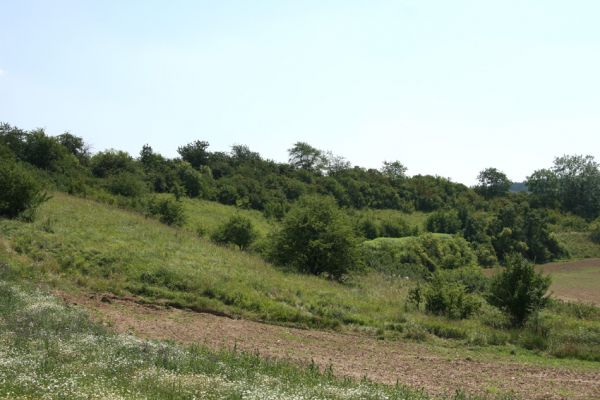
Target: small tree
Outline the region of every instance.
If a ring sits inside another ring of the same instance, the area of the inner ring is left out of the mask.
[[[34,177],[21,165],[13,161],[3,160],[0,164],[0,215],[8,218],[23,217],[28,220],[32,220],[34,215],[35,209],[43,202],[50,198],[41,189],[40,185]]]
[[[512,255],[506,259],[506,269],[502,272],[494,277],[491,283],[490,293],[488,297],[489,303],[508,313],[511,317],[514,325],[521,326],[531,314],[541,309],[547,304],[548,298],[547,292],[551,283],[551,278],[535,271],[533,265],[520,255]]]
[[[320,196],[307,196],[301,198],[289,212],[284,219],[282,229],[274,238],[272,256],[275,262],[293,267],[300,271],[318,275],[326,274],[333,278],[338,279],[358,264],[359,257],[354,230],[349,219],[337,206],[333,198]]]
[[[182,202],[169,197],[158,198],[156,197],[150,200],[147,205],[147,214],[158,217],[161,222],[168,225],[181,226],[185,223],[185,215]]]
[[[256,230],[254,228],[251,221],[247,218],[240,215],[234,215],[214,232],[211,237],[214,242],[223,244],[232,243],[239,247],[240,250],[246,250],[255,240],[257,236]]]
[[[504,173],[495,168],[487,168],[479,173],[478,177],[479,185],[475,188],[478,193],[487,198],[497,197],[506,195],[510,188],[511,182]]]

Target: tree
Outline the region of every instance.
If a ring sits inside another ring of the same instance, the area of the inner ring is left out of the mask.
[[[400,161],[396,161],[390,162],[384,161],[383,166],[381,169],[381,173],[391,179],[396,180],[406,178],[406,173],[407,169]]]
[[[511,316],[514,326],[522,326],[530,315],[544,307],[547,303],[549,297],[547,293],[551,283],[551,278],[535,271],[533,265],[520,255],[513,255],[507,258],[505,270],[492,279],[488,301],[493,305],[508,313]]]
[[[290,266],[302,272],[318,275],[325,274],[335,279],[339,279],[350,270],[357,266],[359,258],[354,230],[349,219],[337,206],[333,198],[321,196],[306,196],[299,199],[283,220],[281,231],[276,234],[273,240],[272,258],[279,264]]]
[[[11,218],[19,217],[23,217],[27,220],[32,220],[34,215],[35,209],[43,202],[49,198],[41,189],[40,185],[30,172],[25,169],[22,165],[13,161],[3,160],[0,164],[0,216]]]
[[[184,146],[178,147],[177,151],[180,155],[182,159],[188,162],[195,168],[199,168],[203,165],[207,165],[209,157],[209,152],[206,150],[209,146],[209,142],[197,140]]]
[[[554,160],[554,165],[553,170],[558,179],[559,192],[559,196],[562,207],[565,211],[570,211],[585,218],[592,219],[600,215],[600,171],[599,166],[593,156],[565,155]]]
[[[82,138],[74,135],[68,132],[66,132],[56,137],[57,141],[63,146],[81,162],[79,163],[84,163],[90,158],[90,153],[89,146],[85,144]]]
[[[480,184],[475,187],[477,192],[486,198],[490,198],[503,196],[507,194],[511,186],[511,182],[504,173],[495,168],[487,168],[480,172],[477,178]]]
[[[559,188],[559,181],[558,177],[554,171],[547,169],[542,169],[536,171],[526,179],[526,183],[528,190],[532,195],[532,205],[536,206],[553,208],[560,205]]]
[[[323,167],[325,163],[325,158],[322,151],[313,147],[307,143],[303,142],[296,142],[292,148],[288,149],[289,159],[289,163],[295,168],[307,170],[313,172],[319,172]]]
[[[232,243],[238,246],[240,250],[245,250],[253,243],[257,236],[256,230],[254,228],[250,219],[240,215],[235,215],[222,225],[213,233],[212,238],[214,242],[223,244]]]

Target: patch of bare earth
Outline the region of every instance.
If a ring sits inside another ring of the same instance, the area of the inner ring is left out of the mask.
[[[259,352],[262,356],[286,359],[301,363],[314,362],[323,367],[331,366],[335,374],[357,378],[367,377],[375,381],[390,384],[398,382],[416,388],[421,388],[433,395],[453,394],[459,388],[471,393],[502,392],[514,392],[526,399],[600,399],[600,369],[593,371],[578,371],[560,367],[544,367],[508,361],[477,361],[458,356],[441,355],[422,344],[398,341],[382,341],[367,336],[291,328],[176,309],[137,304],[134,300],[103,296],[76,296],[71,294],[59,293],[68,303],[81,305],[91,310],[99,318],[111,324],[116,331],[151,339],[168,339],[186,343],[201,343],[215,349],[236,347],[243,351]]]

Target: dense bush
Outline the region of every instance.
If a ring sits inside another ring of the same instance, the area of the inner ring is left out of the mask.
[[[356,241],[353,228],[349,219],[337,206],[334,198],[319,196],[307,196],[301,198],[292,208],[283,220],[281,230],[273,236],[272,258],[277,263],[290,266],[300,271],[319,275],[326,274],[334,278],[339,279],[350,270],[358,265],[359,261]]]
[[[594,221],[589,227],[590,234],[590,238],[594,243],[599,244],[600,244],[600,218]]]
[[[426,227],[427,231],[431,232],[442,233],[455,234],[460,232],[462,228],[462,222],[459,217],[458,210],[442,210],[431,213],[428,217],[426,221]]]
[[[211,235],[211,239],[217,243],[224,244],[232,243],[238,246],[240,250],[245,250],[253,243],[257,236],[257,233],[250,220],[250,219],[240,215],[234,215],[222,225]]]
[[[511,316],[514,325],[522,325],[531,314],[541,309],[547,304],[548,298],[547,292],[550,286],[551,280],[549,276],[544,276],[540,273],[536,272],[532,264],[520,255],[512,255],[506,259],[506,268],[492,279],[488,299],[491,304],[496,306],[506,312]]]
[[[422,275],[428,270],[432,272],[439,269],[451,269],[474,265],[477,260],[467,241],[461,237],[442,234],[426,234],[417,237],[397,238],[381,238],[364,242],[360,248],[362,257],[366,266],[373,269],[391,273],[400,274],[408,272],[416,272]],[[407,276],[415,275],[408,273]]]
[[[23,166],[17,162],[6,160],[1,160],[0,165],[0,215],[9,218],[22,217],[28,220],[33,220],[35,210],[40,204],[48,199],[47,195],[43,192],[39,183],[29,171]]]
[[[111,193],[127,197],[140,197],[148,192],[148,187],[145,181],[139,175],[127,172],[109,176],[104,183],[106,187]]]
[[[169,197],[157,197],[149,200],[147,207],[147,213],[152,216],[158,217],[160,221],[168,225],[181,226],[185,223],[185,216],[182,203]]]
[[[452,319],[462,319],[467,318],[475,312],[481,307],[481,301],[476,295],[469,294],[465,286],[459,283],[446,281],[443,277],[436,274],[433,280],[424,290],[424,298],[425,310],[429,313],[437,315],[442,315]]]

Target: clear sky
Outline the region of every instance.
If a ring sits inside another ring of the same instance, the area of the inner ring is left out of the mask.
[[[409,174],[436,174],[472,185],[479,170],[493,165],[517,182],[536,169],[550,166],[554,157],[563,154],[591,154],[600,160],[600,0],[501,0],[291,1],[82,1],[0,1],[0,120],[27,129],[42,127],[52,136],[67,131],[85,138],[97,152],[112,146],[137,155],[145,142],[166,156],[175,156],[177,147],[196,139],[209,140],[212,150],[228,150],[232,144],[244,144],[268,158],[285,162],[288,148],[298,140],[347,157],[353,164],[378,168],[384,160],[399,160],[407,166]]]

